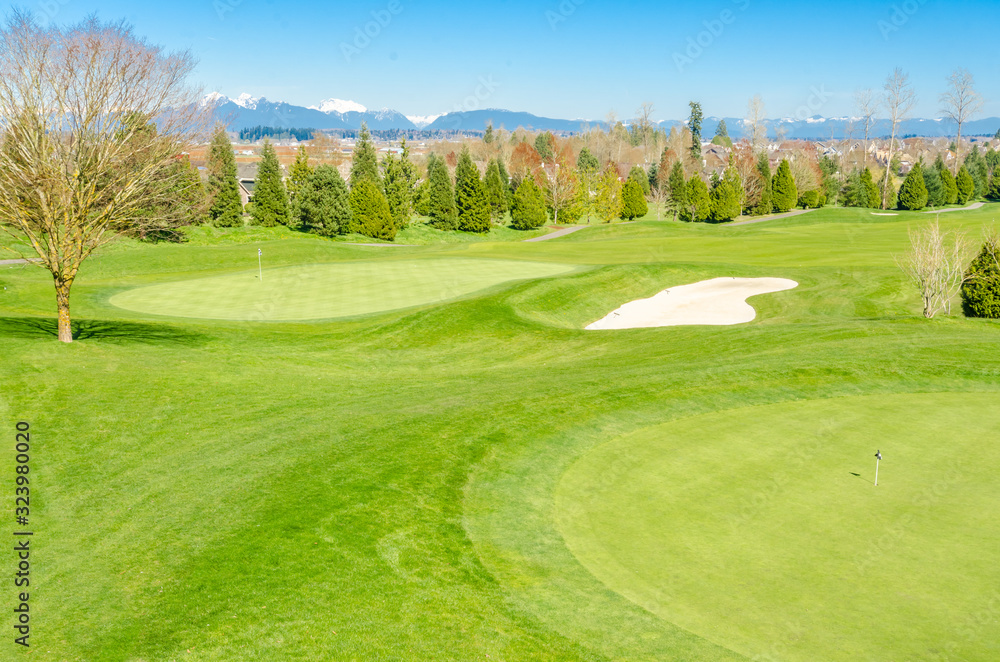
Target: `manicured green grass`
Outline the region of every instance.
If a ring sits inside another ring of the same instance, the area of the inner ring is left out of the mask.
[[[984,549],[1000,549],[1000,524],[990,514],[1000,495],[994,469],[1000,465],[1000,446],[981,443],[1000,434],[1000,394],[931,393],[837,398],[761,406],[691,417],[624,435],[594,449],[566,470],[557,487],[555,520],[571,551],[600,581],[666,621],[752,657],[779,651],[782,660],[920,659],[935,649],[958,659],[990,659],[1000,653],[997,642],[958,636],[970,614],[989,602],[1000,579],[1000,566]],[[878,487],[874,487],[874,445],[880,445],[884,457]]]
[[[400,248],[366,247],[302,236],[148,245],[128,241],[88,260],[73,291],[77,343],[55,343],[51,278],[38,267],[0,267],[0,419],[10,446],[17,419],[32,424],[32,658],[40,660],[651,660],[997,659],[1000,557],[992,514],[999,484],[994,404],[1000,395],[1000,323],[952,316],[923,320],[918,298],[892,261],[907,245],[907,230],[932,216],[865,217],[850,210],[826,210],[739,228],[651,221],[593,227],[547,242],[487,241]],[[109,300],[131,289],[253,274],[259,247],[274,271],[314,265],[392,270],[397,262],[469,264],[492,260],[561,265],[574,271],[494,284],[447,301],[335,320],[254,322],[156,317],[115,307]],[[734,327],[677,327],[594,334],[581,326],[623,303],[673,285],[724,275],[791,277],[797,289],[753,299],[757,320]],[[997,204],[941,216],[942,227],[979,233],[996,216]],[[615,576],[586,550],[613,542],[638,577]],[[593,477],[610,476],[624,462],[636,470],[615,495]],[[878,489],[865,482],[876,446],[886,454]],[[611,498],[635,502],[648,495],[646,510],[602,510]],[[8,498],[0,535],[11,539],[14,500]],[[0,453],[0,478],[13,476],[14,453]],[[711,527],[727,517],[747,517],[738,529]],[[595,525],[588,530],[573,513],[591,513]],[[930,505],[912,500],[927,485]],[[796,459],[804,446],[815,460]]]
[[[440,259],[360,261],[279,268],[146,286],[116,294],[109,300],[112,305],[137,312],[168,316],[236,320],[304,320],[355,316],[441,302],[510,281],[554,276],[572,271],[573,266],[538,262],[457,258]]]

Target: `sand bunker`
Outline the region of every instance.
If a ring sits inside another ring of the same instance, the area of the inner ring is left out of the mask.
[[[643,328],[682,325],[729,325],[750,322],[756,317],[756,310],[745,301],[750,296],[787,290],[797,287],[797,281],[780,278],[732,278],[722,277],[667,289],[649,298],[629,302],[597,321],[587,326],[587,330]]]

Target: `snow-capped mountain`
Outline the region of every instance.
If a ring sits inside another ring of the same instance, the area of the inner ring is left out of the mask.
[[[376,111],[370,111],[357,102],[333,98],[327,99],[314,106],[306,107],[274,101],[244,93],[234,99],[214,91],[203,98],[202,104],[213,104],[215,117],[231,130],[239,130],[255,126],[325,129],[358,129],[364,121],[369,128],[381,130],[394,129],[416,129],[417,127],[404,116],[396,111],[386,108]]]
[[[354,101],[331,98],[323,101],[317,106],[309,106],[310,109],[315,109],[325,113],[336,113],[343,114],[349,112],[356,112],[363,113],[367,111],[366,107]]]
[[[307,107],[272,101],[245,93],[233,99],[213,91],[202,99],[202,104],[212,104],[216,118],[233,131],[258,125],[277,127],[325,129],[359,129],[363,121],[373,130],[416,129],[463,131],[484,131],[488,123],[511,130],[521,127],[531,130],[548,130],[562,132],[576,132],[586,125],[596,126],[604,123],[539,117],[530,113],[498,109],[486,109],[429,115],[404,115],[393,109],[370,110],[355,101],[329,98],[316,105]],[[854,117],[789,117],[765,120],[769,136],[773,137],[780,133],[787,139],[841,139],[848,137],[861,138],[864,132],[863,121]],[[949,137],[955,134],[954,123],[946,119],[910,119],[901,123],[896,132],[901,136]],[[742,118],[705,117],[702,127],[702,136],[707,140],[714,136],[720,121],[725,120],[728,133],[733,139],[745,138],[745,124]],[[993,117],[967,122],[963,127],[963,135],[993,135],[1000,127],[1000,119]],[[869,136],[873,138],[889,135],[890,126],[886,119],[875,119],[869,130]],[[675,126],[684,126],[686,122],[678,120],[656,121],[657,126],[668,131]]]
[[[442,114],[435,114],[433,115],[427,115],[423,116],[415,115],[407,115],[406,118],[419,128],[423,128],[434,122],[438,118],[442,116]]]

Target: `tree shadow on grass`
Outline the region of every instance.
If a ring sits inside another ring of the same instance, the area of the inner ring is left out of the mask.
[[[166,325],[107,320],[77,320],[72,322],[73,341],[92,340],[120,343],[173,344],[192,346],[203,345],[207,337],[201,334]],[[35,338],[58,338],[58,329],[57,320],[53,318],[29,317],[0,317],[0,337]]]

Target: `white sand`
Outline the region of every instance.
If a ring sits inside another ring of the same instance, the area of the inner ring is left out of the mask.
[[[895,216],[899,214],[897,213],[883,213],[871,212],[871,215],[876,216]]]
[[[729,325],[750,322],[756,317],[756,310],[745,301],[750,296],[787,290],[797,287],[797,281],[781,278],[731,278],[723,277],[675,287],[662,291],[652,297],[627,303],[603,318],[587,326],[587,330],[642,328],[683,325]]]

